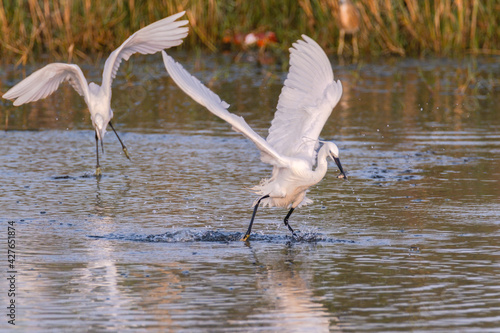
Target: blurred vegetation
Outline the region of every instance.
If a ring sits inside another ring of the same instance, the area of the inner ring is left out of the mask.
[[[135,31],[157,20],[183,10],[187,11],[186,17],[190,22],[190,33],[182,47],[186,49],[205,49],[215,52],[221,49],[221,42],[224,36],[255,31],[274,31],[279,41],[276,46],[279,50],[285,50],[304,33],[317,40],[328,53],[335,53],[339,34],[338,20],[338,0],[143,0],[92,1],[88,0],[0,0],[0,28],[3,36],[0,42],[0,54],[3,62],[28,63],[38,59],[33,55],[46,55],[53,59],[68,61],[79,59],[95,61],[105,57]],[[500,1],[493,0],[353,0],[359,11],[362,22],[358,37],[361,57],[374,55],[395,54],[403,56],[454,56],[471,53],[499,54],[500,34]],[[347,54],[353,50],[347,49]]]

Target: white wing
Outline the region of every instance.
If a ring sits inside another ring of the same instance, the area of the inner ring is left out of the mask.
[[[52,63],[36,71],[6,92],[2,97],[6,99],[15,100],[13,104],[17,106],[44,98],[53,93],[63,81],[68,81],[79,94],[84,97],[88,104],[89,89],[87,82],[79,66],[72,64],[56,63]]]
[[[304,158],[313,163],[315,156],[315,148],[320,133],[332,111],[342,95],[342,86],[340,81],[334,81],[333,71],[329,60],[322,48],[314,40],[302,34],[303,40],[298,40],[290,50],[290,70],[279,98],[277,109],[266,141],[280,154],[286,156]],[[262,160],[266,161],[267,157],[262,155]]]
[[[111,96],[110,92],[112,80],[115,78],[116,74],[122,60],[128,60],[131,55],[135,53],[148,54],[153,54],[162,50],[175,46],[180,45],[188,33],[188,28],[183,26],[187,24],[188,20],[174,21],[185,14],[185,10],[153,23],[139,30],[129,37],[120,47],[113,51],[106,61],[103,72],[102,87],[105,91],[107,96]]]
[[[227,111],[229,104],[221,100],[219,96],[214,93],[200,82],[199,80],[187,72],[180,64],[175,61],[163,51],[161,51],[166,69],[176,84],[187,94],[197,102],[205,107],[215,115],[229,123],[235,131],[239,132],[254,142],[261,151],[271,157],[268,163],[282,167],[287,167],[289,164],[289,160],[279,154],[260,136],[256,132],[252,130],[242,117],[233,114]]]

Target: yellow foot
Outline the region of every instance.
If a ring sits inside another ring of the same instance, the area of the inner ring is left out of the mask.
[[[130,160],[131,159],[127,149],[128,148],[124,147],[123,150],[126,157]]]
[[[102,176],[101,168],[99,167],[97,167],[95,173],[96,177],[98,177]]]
[[[246,234],[243,238],[240,239],[240,241],[245,241],[243,242],[247,241],[250,236],[250,234]]]

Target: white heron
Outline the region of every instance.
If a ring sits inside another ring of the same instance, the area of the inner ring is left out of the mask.
[[[103,70],[101,86],[92,82],[89,85],[78,64],[52,63],[36,71],[6,92],[2,98],[14,100],[13,104],[17,106],[42,99],[53,93],[63,81],[68,81],[79,95],[83,96],[91,114],[92,125],[95,129],[96,151],[97,162],[96,167],[96,176],[100,177],[101,173],[99,162],[98,141],[101,141],[101,146],[103,150],[103,139],[108,123],[118,138],[126,157],[130,159],[127,149],[112,125],[113,111],[110,104],[112,95],[111,86],[121,62],[128,59],[133,53],[152,54],[168,48],[180,45],[188,33],[187,20],[175,21],[186,13],[182,11],[146,26],[133,34],[118,48],[112,52],[106,61]]]
[[[262,180],[259,184],[251,189],[261,197],[254,201],[254,210],[248,229],[242,240],[246,241],[250,235],[253,222],[259,205],[285,207],[290,209],[284,220],[286,227],[295,235],[288,221],[295,208],[312,203],[306,196],[307,189],[321,181],[327,170],[327,158],[331,157],[336,163],[341,173],[338,177],[347,178],[340,163],[338,147],[332,142],[319,141],[319,135],[333,109],[342,96],[342,86],[339,80],[335,82],[331,65],[326,55],[320,46],[309,37],[302,35],[303,40],[297,41],[290,50],[290,70],[279,98],[277,109],[266,140],[251,129],[244,119],[227,111],[229,104],[223,101],[163,51],[162,55],[167,70],[171,77],[182,90],[214,114],[229,123],[235,131],[239,132],[254,142],[261,152],[261,161],[273,165],[272,178]]]

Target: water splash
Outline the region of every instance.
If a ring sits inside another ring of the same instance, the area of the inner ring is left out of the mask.
[[[217,230],[180,229],[178,230],[168,231],[162,234],[146,235],[131,234],[129,235],[111,234],[99,236],[97,235],[90,235],[87,237],[98,239],[112,239],[145,242],[184,243],[189,242],[221,242],[225,243],[234,242],[239,242],[244,235],[242,232],[232,232]],[[257,233],[252,234],[249,241],[252,242],[289,243],[287,242],[302,243],[317,243],[321,242],[328,243],[355,243],[354,241],[348,240],[343,240],[330,238],[322,234],[313,232],[307,232],[303,233],[297,233],[296,236],[288,235],[265,235]]]

